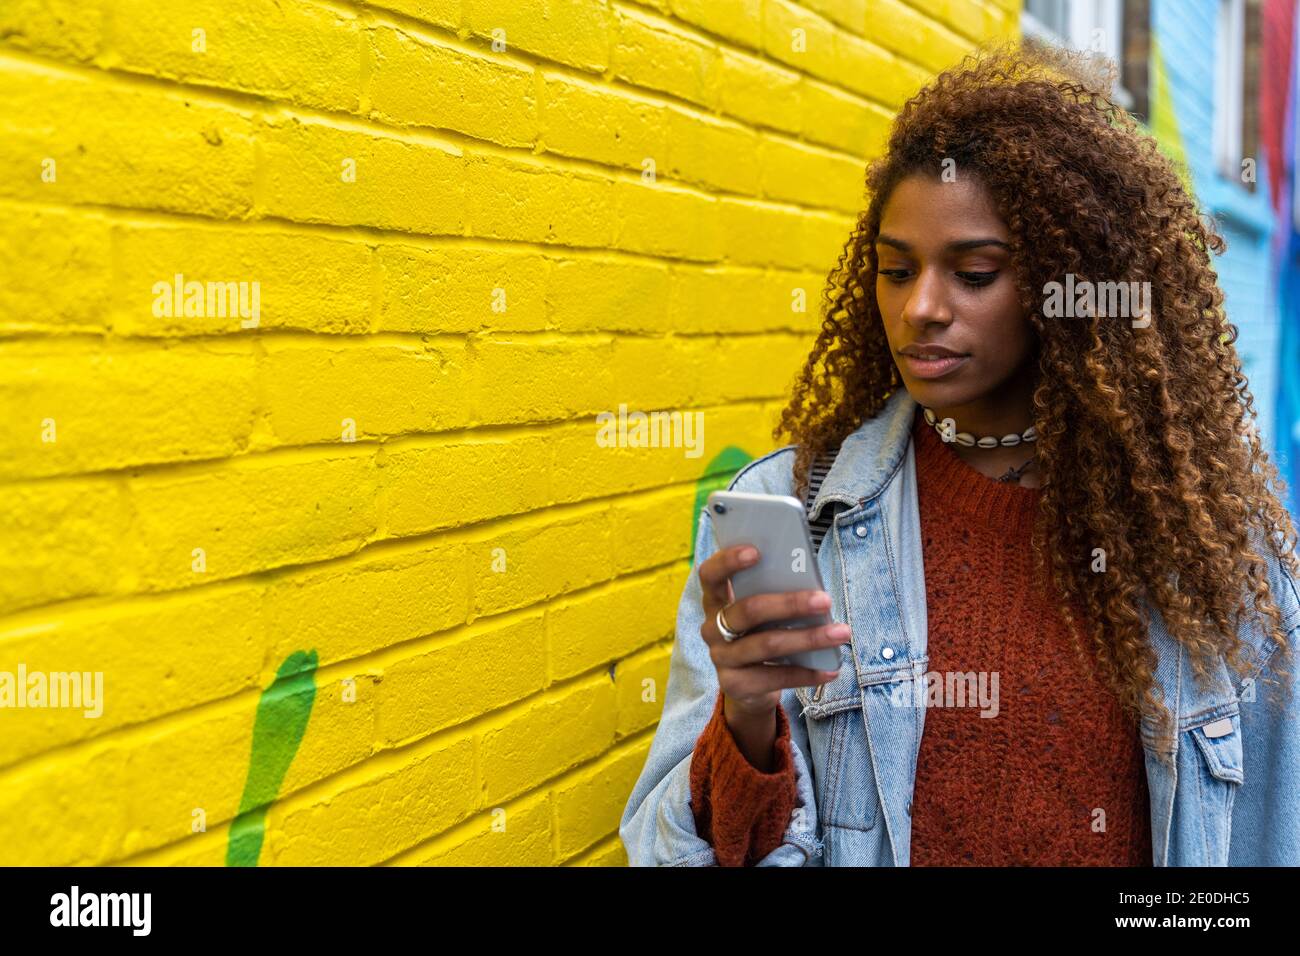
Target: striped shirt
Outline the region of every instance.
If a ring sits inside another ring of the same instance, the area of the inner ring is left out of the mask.
[[[811,466],[809,488],[805,500],[806,514],[811,517],[813,503],[828,472],[835,458],[838,448],[833,448],[815,458]],[[808,522],[814,548],[819,552],[823,540],[833,520],[836,511],[843,507],[842,503],[827,502],[817,520]]]

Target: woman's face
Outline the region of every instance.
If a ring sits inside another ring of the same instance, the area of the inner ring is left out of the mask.
[[[909,394],[922,405],[955,414],[963,410],[971,424],[1000,420],[1010,409],[1008,402],[1027,404],[1036,334],[1019,303],[1008,245],[1009,233],[986,189],[974,177],[959,175],[953,183],[915,173],[899,182],[884,207],[876,250],[878,258],[877,299],[893,356]],[[941,346],[963,357],[942,361],[927,361],[904,354],[923,345]]]

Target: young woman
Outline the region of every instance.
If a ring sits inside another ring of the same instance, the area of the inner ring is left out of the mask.
[[[823,327],[775,434],[794,441],[742,469],[732,489],[812,497],[817,559],[828,590],[733,599],[729,576],[758,558],[751,547],[716,551],[706,508],[700,523],[695,568],[683,596],[663,716],[619,829],[632,865],[1075,865],[1300,864],[1300,719],[1285,666],[1300,618],[1294,531],[1261,441],[1209,255],[1225,248],[1152,140],[1106,95],[1110,82],[1075,54],[1010,46],[971,56],[909,100],[895,121],[885,155],[867,170],[868,204],[831,278]],[[765,663],[795,650],[843,645],[836,673]],[[806,630],[745,631],[830,606],[836,625]]]

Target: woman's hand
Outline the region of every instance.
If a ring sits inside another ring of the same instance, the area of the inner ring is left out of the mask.
[[[851,630],[842,622],[799,629],[773,629],[726,641],[716,625],[718,608],[725,608],[724,619],[730,630],[743,633],[765,623],[822,614],[831,607],[829,594],[815,590],[758,594],[735,602],[730,579],[737,571],[755,564],[759,558],[758,550],[749,544],[718,550],[699,565],[704,617],[700,632],[709,649],[724,699],[724,713],[736,739],[751,762],[761,768],[770,761],[776,726],[774,717],[783,689],[822,684],[834,678],[839,671],[824,671],[796,665],[762,663],[794,653],[846,644]]]

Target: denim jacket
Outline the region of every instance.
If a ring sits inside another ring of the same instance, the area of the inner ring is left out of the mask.
[[[798,802],[781,844],[758,862],[759,866],[909,866],[914,775],[925,718],[924,697],[894,690],[924,678],[927,668],[927,616],[911,427],[917,403],[899,388],[880,411],[846,438],[812,505],[813,519],[827,506],[840,507],[816,556],[835,619],[851,626],[851,660],[843,660],[837,677],[821,687],[786,688],[779,701],[790,720]],[[1265,704],[1282,689],[1257,680],[1281,655],[1260,622],[1245,622],[1240,632],[1253,662],[1249,676],[1239,680],[1221,660],[1207,689],[1198,685],[1181,645],[1170,636],[1157,609],[1150,607],[1149,639],[1158,654],[1157,680],[1178,724],[1171,746],[1161,747],[1149,714],[1139,721],[1149,788],[1154,866],[1300,864],[1300,692],[1283,708]],[[678,607],[675,640],[662,714],[646,760],[621,818],[620,835],[632,866],[716,866],[713,848],[696,833],[688,776],[694,744],[709,720],[718,692],[717,675],[699,631],[703,615],[698,565],[716,551],[707,507],[702,511],[692,569]],[[733,491],[794,495],[793,444],[748,463],[731,481]],[[1300,627],[1300,600],[1294,579],[1272,549],[1268,555],[1269,583],[1291,643]]]

